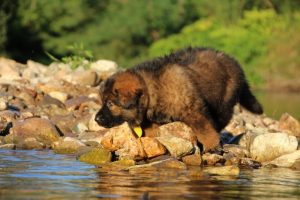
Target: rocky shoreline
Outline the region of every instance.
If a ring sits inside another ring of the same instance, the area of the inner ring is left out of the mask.
[[[236,106],[234,116],[230,123],[221,133],[223,147],[212,152],[201,154],[199,149],[190,142],[192,130],[183,123],[176,122],[160,126],[153,130],[152,134],[145,134],[139,139],[126,123],[114,128],[108,129],[99,126],[94,120],[94,115],[101,106],[101,101],[99,95],[99,84],[111,74],[119,70],[117,64],[111,61],[100,60],[91,64],[89,69],[79,68],[72,70],[69,65],[60,63],[53,63],[47,66],[29,60],[26,65],[4,58],[0,58],[0,149],[34,149],[38,150],[51,149],[56,153],[63,154],[75,154],[80,161],[96,165],[105,171],[118,170],[124,170],[135,171],[141,169],[158,169],[163,168],[186,169],[192,166],[204,166],[203,171],[210,174],[237,175],[240,168],[285,167],[300,169],[300,123],[289,114],[285,114],[277,121],[264,115],[256,116]]]

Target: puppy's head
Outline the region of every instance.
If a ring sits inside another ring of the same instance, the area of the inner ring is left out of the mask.
[[[141,124],[143,120],[147,108],[148,100],[148,95],[146,89],[145,84],[142,78],[138,75],[132,72],[125,71],[116,74],[107,79],[100,88],[100,92],[102,100],[102,107],[96,115],[95,120],[100,125],[108,128],[119,125],[126,121],[133,127]]]

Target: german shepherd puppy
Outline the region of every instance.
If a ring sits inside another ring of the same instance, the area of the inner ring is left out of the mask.
[[[212,49],[202,48],[187,48],[153,60],[139,64],[132,68],[115,74],[108,78],[101,87],[102,107],[97,114],[95,119],[99,125],[109,128],[120,124],[127,121],[131,127],[142,126],[148,122],[159,124],[163,124],[176,121],[180,121],[185,123],[192,128],[195,134],[195,142],[199,141],[204,147],[206,151],[215,147],[219,144],[219,132],[227,125],[233,114],[233,108],[235,104],[239,103],[248,110],[254,113],[259,114],[263,113],[262,107],[250,90],[244,74],[238,62],[222,52],[216,51]]]

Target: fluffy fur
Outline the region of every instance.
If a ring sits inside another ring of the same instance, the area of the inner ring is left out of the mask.
[[[204,48],[188,48],[173,53],[169,55],[145,62],[125,71],[114,74],[103,84],[101,91],[103,105],[96,116],[96,120],[101,126],[110,127],[118,125],[126,121],[132,126],[142,125],[148,122],[163,124],[175,121],[180,121],[185,123],[192,128],[198,141],[203,144],[206,150],[213,148],[219,144],[219,137],[218,132],[222,130],[229,122],[233,114],[233,108],[236,103],[240,103],[244,107],[250,111],[257,114],[263,113],[262,107],[251,92],[243,72],[238,63],[232,58],[222,52]]]

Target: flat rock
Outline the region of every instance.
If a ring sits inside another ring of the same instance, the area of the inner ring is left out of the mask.
[[[10,130],[10,134],[15,144],[23,143],[23,141],[27,138],[34,138],[39,142],[44,144],[47,146],[51,146],[52,142],[58,141],[60,136],[59,133],[52,122],[50,120],[41,118],[27,118],[29,119],[14,121],[13,126]]]
[[[238,176],[240,172],[240,170],[238,166],[232,165],[233,166],[229,166],[213,167],[209,167],[204,169],[204,173],[205,172],[212,175],[230,176]]]
[[[195,149],[194,148],[193,144],[188,140],[182,138],[176,137],[169,135],[165,135],[167,136],[156,137],[157,140],[166,147],[170,154],[176,158],[180,158],[186,155],[191,154],[192,154]]]
[[[111,152],[105,149],[101,148],[93,148],[86,152],[80,155],[78,159],[79,161],[88,163],[94,165],[100,165],[106,163],[111,162],[112,156]]]
[[[269,162],[264,163],[264,165],[270,164],[275,165],[279,167],[292,167],[296,162],[296,161],[300,159],[300,150],[298,150],[292,153],[283,155]]]
[[[187,169],[186,165],[182,162],[181,162],[174,158],[169,158],[169,159],[158,161],[152,162],[147,164],[137,165],[127,168],[130,172],[137,171],[137,170],[154,169],[163,169],[167,168],[172,169]]]
[[[291,153],[295,151],[296,151],[298,144],[297,138],[295,136],[291,136],[285,133],[268,133],[266,134],[258,135],[251,141],[250,146],[250,153],[251,157],[257,161],[261,162],[273,160],[274,159],[285,154]]]

